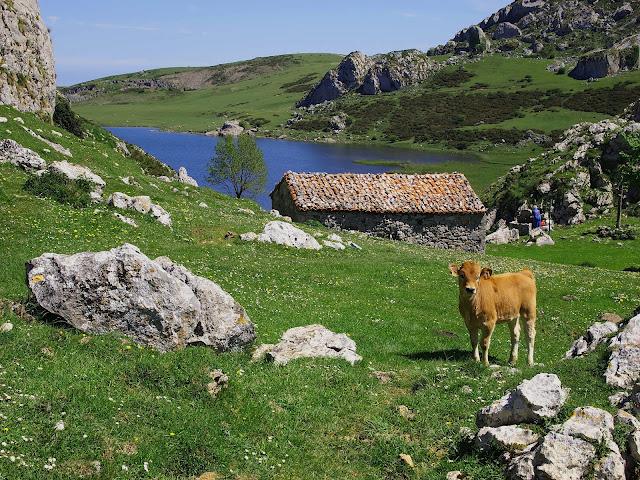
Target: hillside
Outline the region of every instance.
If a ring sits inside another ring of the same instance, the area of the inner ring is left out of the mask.
[[[218,127],[226,120],[243,120],[251,125],[268,129],[284,122],[290,115],[291,106],[318,80],[326,70],[338,63],[340,56],[329,54],[297,54],[260,58],[247,61],[210,67],[190,68],[167,68],[105,78],[62,89],[63,93],[74,103],[74,109],[87,118],[106,126],[151,126],[173,130],[206,132]]]
[[[505,365],[508,353],[508,333],[502,328],[495,334],[492,354],[501,374],[470,362],[466,330],[457,313],[457,288],[446,266],[469,256],[345,233],[363,249],[307,251],[224,238],[226,232],[259,231],[271,217],[249,201],[236,201],[205,188],[162,182],[144,172],[137,161],[118,152],[115,138],[92,126],[86,139],[54,134],[50,125],[7,107],[0,107],[0,115],[10,119],[0,129],[2,138],[12,138],[50,162],[66,158],[26,132],[15,118],[22,118],[29,129],[70,150],[74,162],[89,167],[106,181],[104,197],[115,191],[148,195],[171,214],[174,226],[170,229],[142,214],[126,212],[140,227],[134,228],[114,218],[114,209],[103,204],[75,209],[45,197],[37,198],[23,188],[29,175],[10,164],[0,164],[0,246],[5,257],[0,270],[1,322],[12,321],[14,330],[0,334],[0,369],[4,400],[0,406],[3,448],[0,454],[0,477],[15,479],[50,478],[141,478],[147,475],[161,480],[191,479],[207,471],[222,479],[279,478],[404,478],[441,479],[449,470],[460,469],[475,478],[503,478],[499,464],[490,457],[477,456],[465,449],[459,428],[474,427],[475,411],[521,381],[541,371],[556,372],[572,394],[560,417],[565,418],[574,407],[587,404],[611,410],[607,396],[616,391],[605,385],[600,373],[605,351],[570,362],[560,360],[573,339],[606,310],[628,316],[640,302],[640,278],[638,274],[487,256],[474,257],[498,272],[529,266],[539,279],[540,313],[537,360],[545,365],[511,371]],[[316,323],[351,336],[364,360],[354,367],[337,360],[301,360],[283,367],[251,362],[248,354],[220,354],[201,346],[162,355],[114,335],[89,337],[35,312],[27,299],[24,262],[45,252],[72,253],[108,249],[130,242],[151,257],[167,255],[199,275],[213,279],[243,305],[257,328],[257,344],[276,341],[286,328]],[[219,367],[230,376],[230,385],[213,400],[207,392],[208,372]],[[318,237],[330,233],[318,225],[301,226]],[[400,459],[399,454],[412,455],[413,469]],[[577,300],[569,304],[562,297],[573,294]],[[378,381],[379,372],[388,372],[385,382]],[[64,419],[64,430],[53,428]]]

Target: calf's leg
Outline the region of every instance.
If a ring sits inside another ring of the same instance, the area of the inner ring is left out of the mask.
[[[470,338],[474,359],[476,362],[480,362],[479,347],[479,332],[477,327],[468,326]]]
[[[495,328],[495,322],[491,322],[486,324],[482,328],[482,341],[481,341],[483,352],[483,362],[485,366],[490,366],[489,359],[489,351],[491,340],[492,335]]]
[[[535,311],[525,314],[525,328],[527,340],[528,352],[528,365],[533,367],[534,363],[535,338],[536,336],[536,315]]]
[[[513,365],[517,364],[518,359],[518,355],[520,336],[520,329],[521,329],[519,316],[511,320],[510,324],[511,338],[511,353],[509,363]]]

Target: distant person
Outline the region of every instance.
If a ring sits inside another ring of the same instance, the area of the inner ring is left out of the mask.
[[[534,205],[532,217],[533,217],[533,228],[539,228],[541,227],[542,217],[541,213],[538,207]]]

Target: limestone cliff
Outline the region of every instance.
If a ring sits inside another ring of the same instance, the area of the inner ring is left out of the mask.
[[[51,116],[55,107],[56,79],[52,44],[49,32],[41,16],[38,0],[0,0],[0,103],[12,106],[23,111],[42,113],[47,116]]]

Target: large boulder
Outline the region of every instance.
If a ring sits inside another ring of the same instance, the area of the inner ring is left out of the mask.
[[[459,32],[454,38],[455,42],[468,44],[468,50],[475,53],[480,53],[488,51],[491,47],[491,43],[483,29],[480,26],[474,25]]]
[[[212,281],[195,275],[164,257],[152,261],[132,245],[126,244],[110,251],[64,255],[47,253],[27,263],[27,282],[35,299],[42,308],[62,318],[77,329],[90,334],[122,333],[138,343],[152,347],[163,352],[193,344],[210,346],[219,351],[238,350],[255,340],[254,327],[243,308],[228,294]]]
[[[15,141],[10,139],[0,140],[0,163],[10,163],[29,172],[35,172],[44,170],[46,167],[46,161],[41,158],[38,154],[31,150],[23,147]]]
[[[163,225],[171,227],[172,223],[170,214],[160,206],[153,203],[149,196],[138,196],[132,197],[120,192],[116,192],[111,195],[107,201],[108,204],[116,208],[127,210],[134,210],[140,213],[150,215]]]
[[[610,336],[618,332],[618,326],[614,323],[607,321],[603,322],[598,322],[589,327],[586,333],[575,341],[565,355],[565,359],[570,359],[585,355],[586,354],[593,351],[601,344],[607,341]]]
[[[91,198],[95,201],[100,201],[102,198],[102,193],[106,183],[103,179],[88,168],[83,166],[70,163],[66,161],[57,161],[48,166],[47,171],[54,172],[62,175],[71,180],[85,180],[93,185],[93,189],[91,193]]]
[[[522,36],[522,32],[519,27],[509,22],[505,22],[498,24],[493,34],[493,39],[496,40],[508,39]]]
[[[592,442],[600,443],[604,441],[611,440],[614,428],[614,419],[611,414],[603,410],[592,407],[581,407],[575,409],[572,415],[559,429],[559,433]]]
[[[256,361],[265,356],[277,364],[283,365],[293,360],[301,358],[336,358],[343,359],[353,365],[363,359],[356,352],[356,343],[345,334],[337,334],[320,325],[311,325],[302,327],[292,328],[284,333],[279,343],[275,345],[266,344],[259,346],[253,356]]]
[[[536,451],[533,460],[533,465],[536,479],[555,480],[583,480],[588,471],[590,466],[596,455],[595,447],[587,441],[567,435],[551,432],[545,436],[540,446]]]
[[[490,234],[486,236],[486,243],[491,244],[502,245],[512,243],[518,241],[520,237],[518,229],[511,229],[507,227],[503,227]]]
[[[55,106],[56,86],[56,78],[53,51],[50,35],[41,15],[37,0],[14,0],[0,2],[0,39],[2,63],[0,70],[0,104],[11,105],[19,110],[46,114],[51,117]]]
[[[610,48],[605,50],[599,50],[588,54],[582,57],[578,62],[576,66],[569,74],[572,78],[579,80],[586,80],[592,78],[602,78],[616,74],[623,70],[638,69],[640,62],[638,47],[640,46],[640,38],[637,34],[627,38]]]
[[[640,379],[640,314],[629,321],[621,333],[616,336],[610,343],[611,354],[605,376],[606,382],[610,385],[622,388],[632,388]]]
[[[494,427],[524,423],[539,423],[556,416],[568,397],[568,389],[563,388],[559,379],[556,375],[552,374],[541,373],[529,380],[525,380],[514,390],[508,393],[492,404],[480,410],[477,415],[476,422],[479,427],[489,426]]]
[[[258,235],[250,233],[241,235],[241,239],[247,241],[256,241],[264,243],[274,243],[280,245],[301,249],[319,250],[323,248],[313,236],[286,222],[280,221],[272,221],[265,226],[263,232]]]

